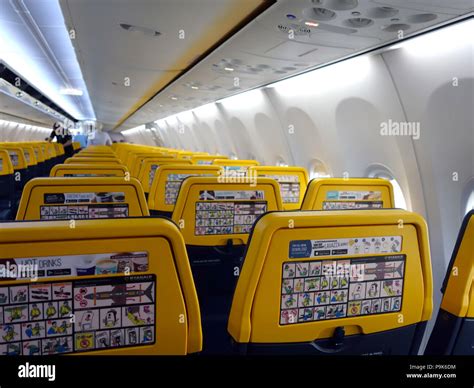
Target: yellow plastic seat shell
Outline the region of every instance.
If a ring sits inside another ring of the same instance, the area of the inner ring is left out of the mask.
[[[149,212],[143,190],[139,182],[134,177],[127,180],[121,177],[51,177],[47,178],[35,178],[26,183],[21,198],[17,214],[16,220],[33,219],[39,219],[33,215],[39,213],[40,206],[44,205],[44,193],[75,193],[102,192],[125,192],[126,198],[129,193],[133,198],[133,202],[127,202],[130,206],[130,216],[149,216]]]
[[[150,190],[148,201],[149,209],[160,211],[172,212],[174,208],[174,204],[166,203],[166,185],[171,174],[194,175],[208,175],[219,176],[221,168],[217,166],[211,166],[179,164],[164,164],[157,169]]]
[[[242,191],[264,191],[264,198],[257,200],[267,202],[267,211],[272,211],[283,210],[279,186],[276,180],[265,178],[258,179],[257,184],[252,186],[249,183],[221,181],[221,177],[190,177],[185,179],[181,185],[172,216],[172,220],[179,225],[184,221],[184,226],[181,230],[187,244],[191,245],[212,246],[225,245],[229,238],[242,241],[245,245],[248,239],[248,233],[237,233],[230,235],[226,234],[218,235],[196,235],[194,229],[195,227],[196,203],[199,202],[200,191],[233,191],[237,192]],[[240,200],[218,200],[224,202],[229,201],[231,202]]]
[[[0,175],[9,175],[14,173],[14,168],[11,161],[8,151],[0,148],[0,164],[1,168],[0,171]]]
[[[122,165],[122,164],[119,159],[118,159],[114,157],[75,157],[75,156],[69,158],[65,160],[65,164],[74,163],[78,164],[89,163],[110,164],[113,164]]]
[[[284,210],[299,210],[301,206],[307,187],[309,179],[307,171],[304,167],[288,166],[253,166],[249,168],[249,175],[255,173],[259,177],[267,177],[276,179],[279,183],[282,190],[282,198]],[[287,198],[284,197],[283,187],[288,184],[291,188],[291,185],[296,184],[298,185],[299,193],[298,201],[293,202],[289,202]],[[293,181],[289,182],[284,180],[291,176],[297,178],[297,181]]]
[[[312,341],[316,338],[324,338],[330,336],[335,324],[331,320],[279,326],[281,283],[275,283],[275,278],[281,280],[281,263],[288,261],[288,241],[318,238],[326,239],[355,237],[361,237],[369,231],[374,236],[384,236],[384,231],[403,236],[403,249],[420,258],[421,273],[412,265],[413,275],[418,280],[411,283],[409,291],[405,290],[404,303],[412,305],[418,295],[423,307],[411,310],[403,307],[404,325],[430,320],[433,307],[433,291],[431,265],[427,226],[423,218],[418,214],[396,209],[384,210],[324,211],[296,211],[272,212],[261,217],[254,227],[253,233],[249,242],[244,262],[234,295],[228,323],[228,330],[233,339],[239,343],[293,342]],[[388,320],[386,316],[395,314],[374,315],[375,319],[365,321],[362,329],[367,334],[381,329],[390,330],[397,321],[397,316]],[[261,284],[265,280],[267,287],[270,283],[276,288],[267,289]],[[341,318],[350,325],[354,318]],[[346,331],[346,335],[355,334],[359,332],[350,332],[350,326]],[[315,232],[315,229],[324,228],[323,232]],[[399,228],[401,218],[404,228]],[[324,260],[325,256],[314,258]],[[347,325],[339,322],[335,325]]]
[[[162,165],[173,164],[188,165],[192,165],[192,161],[187,159],[178,159],[166,157],[162,157],[158,158],[145,158],[142,163],[139,171],[138,178],[141,183],[143,187],[144,191],[148,193],[150,190],[156,169],[157,168]],[[155,168],[155,171],[152,170]]]
[[[3,149],[8,151],[14,170],[18,170],[25,169],[29,166],[28,165],[23,149],[21,147],[8,145],[4,143],[0,143],[0,149]],[[12,157],[16,158],[15,159],[14,161]]]
[[[125,166],[112,163],[110,164],[97,164],[93,163],[85,164],[80,164],[71,163],[67,164],[60,164],[53,166],[50,173],[50,177],[63,177],[67,175],[71,175],[86,176],[90,175],[93,176],[111,176],[124,177],[129,174],[128,170]]]
[[[363,204],[371,205],[375,202],[383,202],[382,208],[395,208],[393,188],[391,184],[388,180],[379,178],[320,178],[311,180],[308,186],[301,206],[301,210],[328,210],[324,208],[325,202],[356,202]],[[368,197],[367,199],[346,199],[330,198],[329,193],[337,193],[342,192],[365,193]],[[376,198],[370,198],[374,193]]]
[[[448,270],[449,272],[446,277],[444,295],[441,304],[442,309],[458,317],[465,317],[474,318],[474,210],[466,215],[467,223],[463,238],[460,242],[454,261]]]
[[[200,309],[183,239],[177,227],[170,221],[163,218],[127,218],[129,219],[77,220],[74,228],[70,228],[69,221],[27,222],[12,222],[2,224],[2,233],[0,233],[0,259],[9,259],[17,257],[38,257],[54,255],[63,255],[92,254],[102,252],[113,252],[117,249],[124,249],[128,251],[133,248],[139,250],[143,248],[143,244],[149,244],[156,238],[164,238],[168,243],[174,258],[174,262],[186,309],[169,318],[178,321],[178,325],[187,325],[186,348],[183,352],[176,353],[175,347],[166,332],[170,327],[160,327],[161,316],[158,312],[157,329],[163,333],[154,345],[139,347],[130,346],[113,350],[102,350],[89,353],[95,355],[127,355],[178,354],[195,353],[202,350],[202,338]],[[158,271],[157,276],[157,301],[156,308],[160,310],[160,299],[166,298],[166,289],[160,289],[160,282],[165,284],[162,276]],[[150,263],[149,274],[158,268],[160,258],[159,251]],[[84,277],[63,278],[48,278],[47,282],[51,281],[69,279],[80,279]],[[3,281],[2,285],[14,285],[15,281]],[[100,278],[104,275],[96,276],[86,278]],[[171,354],[169,349],[175,349]],[[81,352],[77,354],[88,354]]]

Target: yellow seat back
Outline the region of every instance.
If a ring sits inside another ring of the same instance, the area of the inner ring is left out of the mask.
[[[114,157],[79,157],[76,156],[66,159],[64,163],[67,164],[73,163],[76,164],[87,164],[91,163],[102,164],[111,164],[122,165],[122,164],[119,159],[118,159]]]
[[[201,351],[202,337],[199,306],[183,240],[177,227],[165,219],[140,218],[130,219],[78,220],[74,228],[66,221],[3,223],[0,238],[0,273],[3,277],[0,287],[0,309],[5,320],[0,324],[1,335],[0,354],[37,355],[48,355],[78,353],[89,355],[182,355]]]
[[[191,160],[184,159],[180,159],[165,157],[161,157],[157,158],[145,158],[141,164],[140,170],[138,176],[138,178],[142,185],[145,192],[149,193],[151,186],[153,182],[156,170],[161,166],[170,164],[177,165],[192,165]]]
[[[173,221],[179,224],[187,245],[210,246],[219,246],[226,245],[229,240],[234,240],[240,244],[245,244],[253,224],[258,217],[269,211],[282,210],[281,196],[278,184],[274,179],[262,178],[254,185],[247,183],[229,182],[219,177],[189,177],[182,182],[180,190],[172,216]]]
[[[60,164],[56,165],[51,169],[50,176],[53,177],[126,177],[130,177],[128,170],[125,166],[111,163],[112,164],[95,164],[97,163],[81,164],[70,163],[68,164]]]
[[[13,174],[14,170],[13,165],[10,158],[10,154],[9,154],[8,150],[2,149],[0,147],[0,175],[9,175]]]
[[[29,181],[24,187],[16,219],[21,220],[42,220],[104,218],[115,218],[148,216],[149,214],[144,194],[139,182],[133,178],[127,180],[118,177],[68,178],[59,177],[57,178],[36,178]]]
[[[425,353],[435,355],[474,355],[474,210],[471,210],[464,218],[446,274],[442,289],[443,296],[435,325],[430,337]]]
[[[206,166],[181,164],[169,164],[167,165],[162,165],[157,169],[150,189],[150,193],[148,199],[148,205],[150,210],[161,212],[172,213],[174,209],[177,197],[183,180],[192,176],[219,176],[221,168],[217,166]]]
[[[309,179],[306,169],[302,167],[280,166],[257,166],[249,168],[249,175],[254,173],[259,177],[265,177],[275,179],[279,184],[284,210],[295,210],[300,209],[307,187]]]
[[[236,343],[252,345],[248,351],[265,352],[264,345],[271,345],[267,350],[291,352],[292,344],[294,352],[357,354],[400,354],[417,353],[426,322],[430,319],[432,308],[432,277],[427,228],[422,216],[401,210],[349,211],[317,212],[301,211],[268,213],[257,222],[248,245],[241,272],[234,295],[228,326],[229,332]],[[398,227],[403,219],[403,228]]]
[[[395,208],[394,199],[393,188],[391,184],[388,180],[375,178],[322,178],[320,179],[313,179],[309,184],[300,210],[332,210],[355,209]]]

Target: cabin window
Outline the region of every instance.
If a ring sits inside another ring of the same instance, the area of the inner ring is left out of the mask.
[[[393,188],[394,194],[395,207],[398,208],[408,210],[408,206],[403,190],[401,186],[390,171],[382,166],[376,166],[369,170],[368,176],[374,178],[380,178],[388,180],[391,182]]]
[[[473,189],[470,193],[467,199],[466,204],[465,210],[464,214],[466,214],[470,211],[474,209],[474,187]]]
[[[398,209],[399,208],[407,210],[408,208],[404,194],[402,189],[398,182],[395,178],[391,178],[393,179],[389,179],[393,187],[394,191],[394,197],[395,205]]]
[[[326,178],[331,177],[329,170],[324,162],[318,159],[315,159],[311,162],[309,170],[310,179],[321,178]]]

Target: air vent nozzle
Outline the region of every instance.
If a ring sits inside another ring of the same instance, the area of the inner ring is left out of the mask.
[[[344,24],[349,27],[356,28],[364,28],[369,26],[373,24],[373,20],[366,18],[351,18],[344,21]]]

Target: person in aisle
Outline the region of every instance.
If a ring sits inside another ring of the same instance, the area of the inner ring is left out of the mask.
[[[88,136],[88,145],[108,145],[108,146],[112,145],[112,141],[110,135],[106,132],[102,131],[100,128],[96,128],[96,129],[91,131]]]
[[[44,139],[51,143],[55,137],[57,142],[63,145],[65,154],[68,158],[69,157],[73,156],[74,152],[72,136],[69,130],[59,122],[55,122],[53,126],[53,130],[48,138]]]

